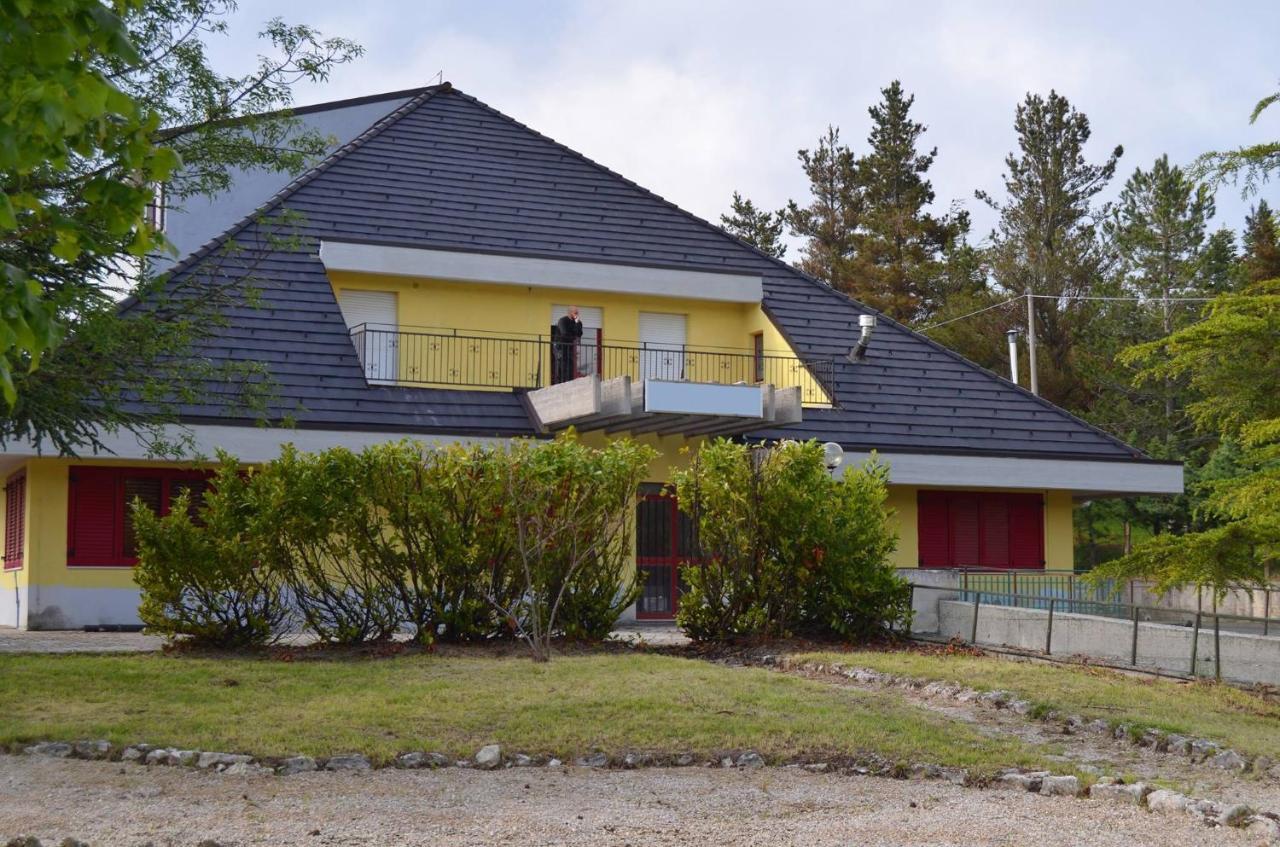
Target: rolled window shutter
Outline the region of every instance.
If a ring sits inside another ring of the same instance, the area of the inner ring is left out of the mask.
[[[1009,495],[1010,547],[1010,566],[1018,568],[1040,568],[1044,566],[1044,513],[1043,496],[1036,494]]]
[[[114,468],[74,467],[70,470],[67,565],[108,565],[121,563],[122,558],[120,532],[120,498],[117,491],[120,477]]]
[[[944,492],[919,491],[917,501],[917,514],[918,562],[920,567],[947,567],[952,565],[950,554],[948,509],[946,496]]]
[[[983,495],[980,501],[982,555],[980,564],[986,567],[1005,567],[1009,566],[1010,535],[1008,495],[1001,493]]]
[[[25,535],[25,475],[12,477],[5,486],[5,524],[3,562],[6,569],[14,569],[21,568],[23,564]]]
[[[951,558],[954,565],[968,567],[981,565],[979,499],[975,494],[951,493],[949,500],[949,508],[951,539]]]

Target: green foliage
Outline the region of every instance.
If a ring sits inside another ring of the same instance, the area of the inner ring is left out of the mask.
[[[1202,487],[1207,493],[1202,508],[1222,525],[1178,537],[1159,537],[1141,546],[1130,555],[1097,569],[1099,576],[1142,576],[1154,579],[1162,590],[1189,584],[1211,586],[1222,591],[1230,584],[1264,582],[1280,554],[1280,346],[1280,279],[1256,284],[1239,294],[1220,295],[1206,310],[1204,320],[1179,330],[1164,339],[1133,347],[1122,358],[1140,368],[1141,381],[1184,379],[1197,396],[1186,409],[1199,431],[1238,441],[1240,451],[1230,462],[1242,470],[1234,475],[1206,474]]]
[[[435,449],[408,441],[367,448],[361,455],[357,477],[357,499],[364,513],[350,542],[358,556],[398,598],[403,620],[414,627],[416,640],[428,644],[437,637],[451,641],[507,635],[505,621],[495,619],[491,596],[508,605],[520,587],[515,578],[514,544],[509,523],[503,519],[505,493],[499,485],[504,454],[487,448],[455,445]]]
[[[909,590],[886,561],[897,541],[886,523],[884,470],[874,467],[847,471],[839,481],[832,478],[824,464],[820,444],[784,442],[768,449],[718,440],[703,446],[689,469],[675,475],[678,502],[696,525],[698,566],[685,569],[688,589],[681,599],[677,621],[687,634],[698,640],[785,636],[796,633],[850,638],[867,636],[909,619]]]
[[[636,492],[655,451],[624,439],[594,450],[567,433],[550,442],[520,440],[507,449],[485,446],[428,447],[411,441],[369,447],[357,454],[341,447],[306,455],[288,445],[277,459],[242,474],[227,456],[203,505],[157,517],[140,504],[134,507],[143,538],[138,575],[144,594],[143,619],[154,631],[222,646],[259,645],[278,636],[294,610],[305,628],[324,640],[347,644],[386,639],[408,624],[420,643],[517,636],[527,641],[538,659],[548,658],[552,637],[600,641],[611,632],[622,610],[636,600],[640,585],[631,565],[630,525]]]
[[[185,492],[177,498],[169,515],[159,517],[140,501],[130,505],[139,546],[139,562],[132,575],[143,592],[139,615],[149,631],[169,637],[183,636],[200,645],[224,648],[238,648],[266,644],[276,640],[291,617],[277,572],[260,566],[257,539],[248,533],[250,504],[247,495],[248,483],[234,460],[224,457],[212,485],[197,504]]]
[[[74,264],[82,255],[110,251],[140,256],[154,244],[142,216],[150,196],[149,181],[165,179],[179,162],[175,152],[152,142],[160,118],[121,90],[109,73],[108,65],[137,61],[139,56],[121,16],[140,7],[142,0],[49,0],[36,3],[7,0],[0,5],[0,184],[0,331],[0,388],[9,406],[18,398],[12,374],[36,369],[43,354],[57,342],[56,300],[48,300],[43,270],[48,263]]]
[[[1280,170],[1280,141],[1269,141],[1240,147],[1232,150],[1206,153],[1196,161],[1196,173],[1206,178],[1215,185],[1228,183],[1240,185],[1245,196],[1256,193],[1275,171]],[[1266,109],[1280,102],[1280,90],[1261,99],[1255,106],[1250,116],[1250,123],[1254,124]]]
[[[731,212],[720,216],[721,226],[731,235],[774,258],[784,258],[787,247],[781,240],[782,232],[785,225],[785,210],[770,212],[758,209],[752,201],[743,197],[735,190],[731,203]]]
[[[600,639],[609,633],[622,610],[635,601],[639,591],[638,574],[625,579],[632,550],[630,526],[638,486],[656,453],[652,448],[620,438],[597,450],[583,445],[571,431],[549,442],[516,441],[498,468],[505,503],[502,517],[512,531],[522,589],[513,600],[492,599],[540,661],[549,658],[551,637],[560,632],[571,638]]]
[[[402,621],[397,593],[383,577],[385,569],[368,566],[364,551],[354,542],[369,533],[369,512],[361,486],[363,481],[361,457],[340,447],[313,454],[303,454],[288,444],[278,457],[253,474],[249,489],[250,521],[248,530],[260,546],[264,564],[284,582],[305,626],[323,640],[344,643],[389,639]]]
[[[157,183],[165,183],[168,206],[223,190],[237,170],[265,169],[296,174],[330,148],[332,140],[304,128],[287,113],[294,83],[325,80],[334,67],[360,54],[360,47],[344,39],[323,39],[310,27],[271,20],[260,35],[271,47],[251,71],[225,76],[212,68],[205,41],[227,32],[232,0],[61,0],[33,3],[0,1],[0,180],[5,188],[0,207],[0,384],[11,406],[0,420],[0,440],[47,442],[63,455],[102,448],[101,433],[125,427],[162,452],[167,448],[161,425],[208,382],[224,383],[249,412],[257,412],[267,388],[253,363],[217,365],[192,352],[223,325],[229,308],[254,306],[254,273],[262,249],[293,227],[286,212],[269,222],[260,243],[215,252],[177,285],[151,278],[150,257],[169,247],[143,218]],[[152,404],[145,419],[134,412],[136,399]]]

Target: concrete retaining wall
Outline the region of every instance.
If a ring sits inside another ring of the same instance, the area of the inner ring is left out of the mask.
[[[1117,664],[1130,663],[1134,623],[1119,619],[1058,612],[1054,613],[1051,652],[1056,655],[1086,655]],[[1280,637],[1223,632],[1220,636],[1222,677],[1235,681],[1280,684]],[[979,607],[977,641],[980,645],[1005,646],[1037,651],[1044,651],[1049,613],[1042,610],[985,605]],[[1138,667],[1186,674],[1190,669],[1193,633],[1191,627],[1142,622],[1138,624]],[[973,603],[947,599],[937,602],[937,629],[929,630],[925,615],[918,619],[917,632],[933,632],[942,637],[968,640],[972,634]],[[1201,628],[1198,641],[1196,673],[1212,677],[1216,671],[1213,628]]]

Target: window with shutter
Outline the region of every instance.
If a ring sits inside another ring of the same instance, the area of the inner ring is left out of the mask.
[[[9,478],[5,487],[5,522],[3,564],[4,571],[22,569],[24,562],[25,534],[25,473],[21,472]]]
[[[128,567],[136,564],[137,540],[134,531],[131,506],[136,499],[158,514],[167,514],[182,491],[189,492],[189,509],[197,509],[208,486],[209,473],[201,471],[149,468],[77,467],[70,468],[69,490],[67,564],[74,567]]]
[[[1018,494],[994,492],[948,491],[919,491],[917,501],[919,566],[927,567],[1040,568],[1044,566],[1044,532],[1043,497],[1038,494]]]

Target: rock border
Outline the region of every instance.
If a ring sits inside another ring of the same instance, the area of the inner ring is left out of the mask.
[[[1110,737],[1118,743],[1126,742],[1158,752],[1187,757],[1192,764],[1202,764],[1242,774],[1249,772],[1280,781],[1280,761],[1264,755],[1251,757],[1207,739],[1197,739],[1153,728],[1086,718],[1049,709],[1042,712],[1031,701],[1018,698],[1014,692],[1003,690],[982,691],[955,683],[932,682],[915,677],[897,675],[858,666],[847,666],[840,663],[796,662],[788,656],[765,655],[757,661],[760,665],[788,672],[799,672],[841,676],[859,684],[913,690],[930,697],[939,697],[995,710],[1007,710],[1032,720],[1059,725],[1064,735],[1071,735],[1083,732]]]
[[[1052,797],[1071,797],[1140,807],[1159,814],[1187,814],[1209,827],[1237,827],[1269,844],[1280,845],[1280,814],[1257,811],[1247,806],[1191,797],[1142,782],[1128,783],[1117,777],[1103,777],[1086,787],[1076,775],[1005,768],[991,783]],[[376,767],[366,755],[352,753],[318,758],[302,755],[278,759],[255,759],[252,755],[135,744],[119,748],[104,740],[83,740],[72,743],[43,741],[20,748],[27,756],[132,762],[141,766],[185,767],[233,776],[288,776],[319,771],[364,773]],[[903,779],[942,780],[969,787],[989,784],[967,770],[925,763],[891,764],[873,757],[862,757],[839,762],[798,762],[781,765],[815,774],[833,773],[881,776]],[[630,769],[655,766],[682,767],[697,766],[753,770],[769,764],[759,752],[748,750],[707,760],[688,753],[665,755],[631,752],[614,757],[600,750],[574,760],[573,766],[591,769]],[[562,768],[565,763],[555,758],[516,753],[508,757],[497,743],[482,746],[472,759],[454,760],[444,754],[415,751],[403,753],[381,767],[407,769],[468,768],[487,771],[525,767]]]

